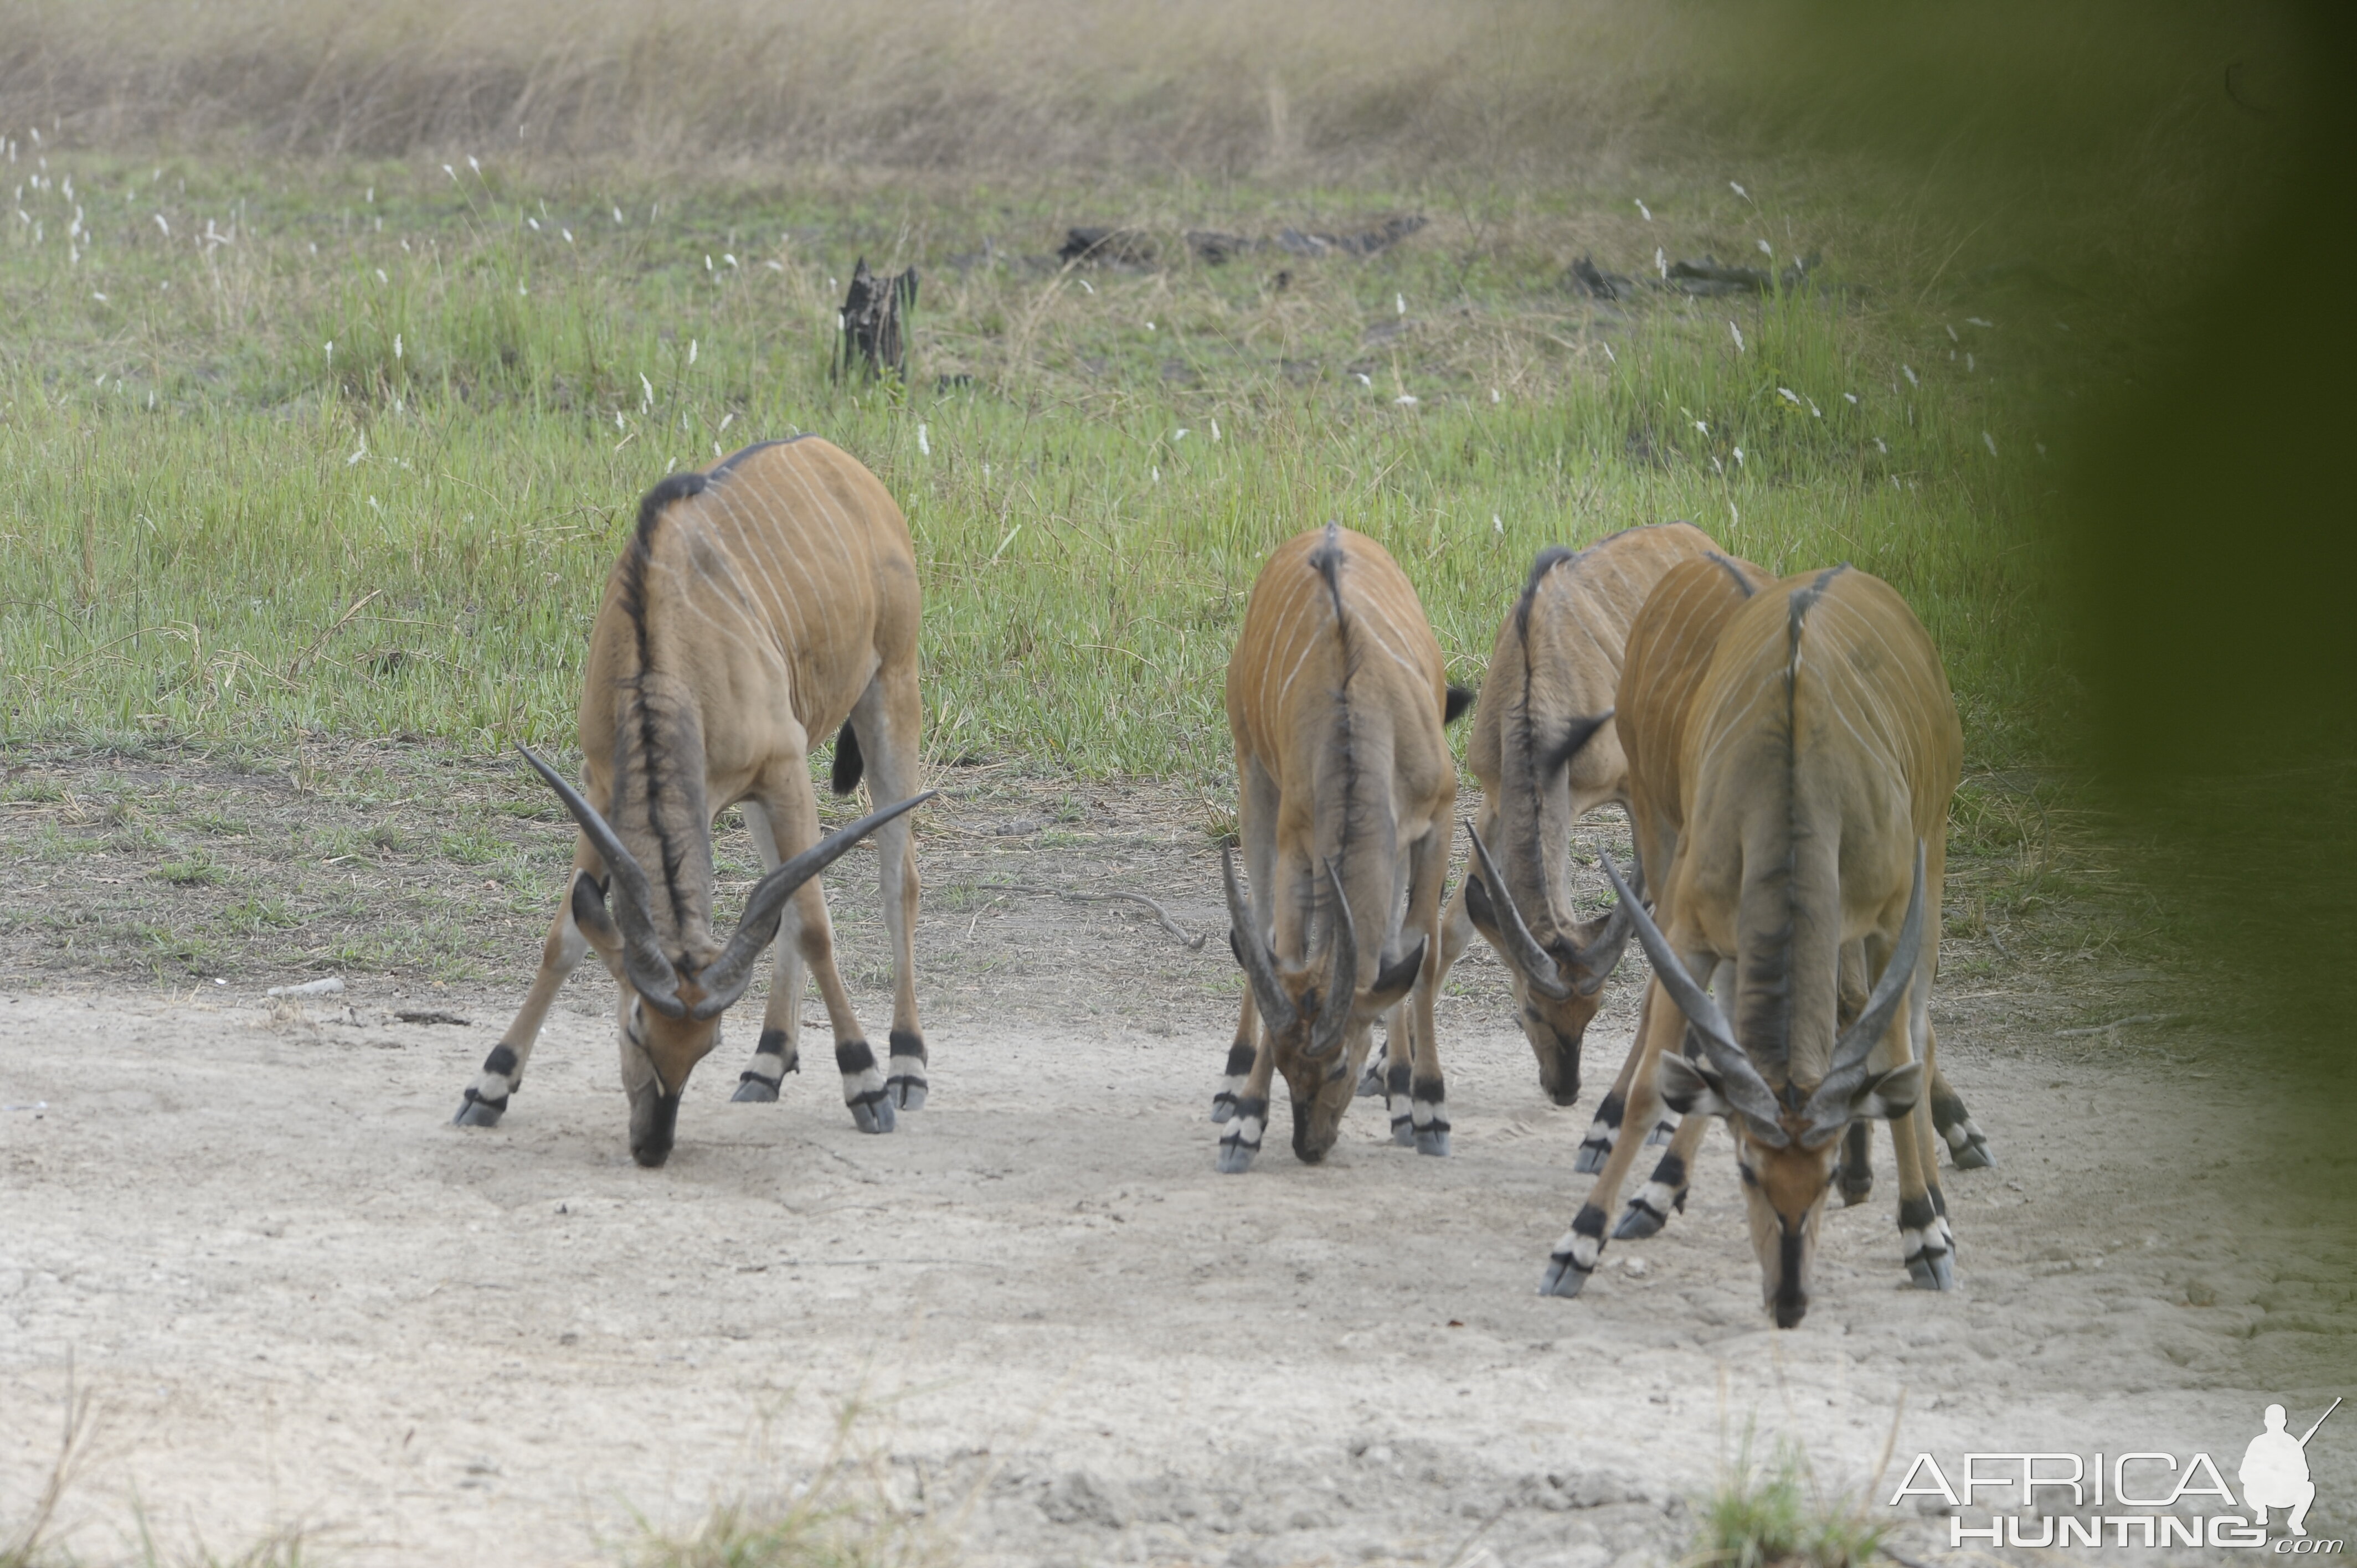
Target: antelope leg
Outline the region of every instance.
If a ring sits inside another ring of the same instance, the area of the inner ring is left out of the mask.
[[[523,1004],[485,1060],[477,1080],[467,1089],[454,1123],[463,1126],[488,1127],[496,1125],[506,1110],[511,1094],[520,1087],[524,1069],[547,1014],[560,988],[588,949],[587,940],[576,922],[572,908],[571,880],[544,945],[543,960]],[[595,856],[585,843],[576,853],[575,877],[586,874],[582,860]]]

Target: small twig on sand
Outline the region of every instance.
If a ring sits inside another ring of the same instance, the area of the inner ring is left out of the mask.
[[[2140,1014],[2124,1016],[2102,1025],[2065,1029],[2057,1032],[2057,1037],[2081,1037],[2110,1033],[2129,1025],[2159,1025],[2174,1022],[2176,1015],[2171,1014]]]
[[[1179,925],[1161,904],[1145,895],[1125,891],[1091,893],[1024,885],[976,884],[978,891],[1055,897],[1072,902],[1128,902],[1141,906],[1152,912],[1157,923],[1190,950],[1201,950],[1210,933],[1190,935]]]

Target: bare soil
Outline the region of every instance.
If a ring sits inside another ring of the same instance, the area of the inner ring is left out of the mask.
[[[777,1106],[727,1103],[751,1031],[738,1026],[689,1090],[676,1154],[656,1173],[629,1162],[606,977],[576,974],[500,1129],[450,1127],[460,1092],[521,995],[569,852],[569,832],[505,765],[412,746],[317,747],[292,758],[18,757],[0,808],[0,942],[12,988],[0,1004],[0,1539],[47,1479],[70,1381],[96,1400],[96,1443],[64,1502],[59,1540],[91,1562],[134,1555],[141,1520],[167,1552],[232,1552],[289,1527],[338,1563],[612,1563],[648,1530],[687,1531],[718,1502],[780,1497],[848,1454],[862,1500],[919,1553],[971,1563],[1480,1563],[1568,1568],[1675,1561],[1742,1437],[1800,1444],[1825,1493],[1859,1487],[1895,1437],[1897,1452],[2206,1450],[2230,1472],[2270,1400],[2304,1421],[2343,1391],[2357,1263],[2347,1251],[2348,1155],[2311,1159],[2299,1097],[2193,1025],[2062,1030],[2151,1011],[2157,982],[2014,928],[2001,949],[1951,939],[1935,1009],[1944,1063],[1999,1153],[1996,1170],[1947,1174],[1964,1283],[1946,1297],[1907,1289],[1884,1140],[1875,1197],[1829,1216],[1815,1306],[1797,1331],[1767,1326],[1723,1133],[1704,1153],[1688,1210],[1652,1241],[1617,1244],[1581,1300],[1534,1294],[1544,1259],[1586,1190],[1572,1154],[1630,1036],[1642,969],[1624,967],[1590,1036],[1583,1104],[1547,1105],[1496,966],[1477,945],[1439,1009],[1457,1152],[1439,1161],[1391,1146],[1376,1102],[1361,1104],[1325,1166],[1299,1165],[1276,1136],[1249,1176],[1216,1176],[1208,1111],[1238,991],[1222,939],[1187,948],[1142,908],[996,887],[1146,893],[1189,934],[1218,930],[1217,799],[952,768],[924,823],[920,986],[934,1060],[932,1101],[888,1138],[858,1134],[827,1071],[793,1079]],[[888,1011],[870,856],[829,883],[848,977],[871,1024]],[[2319,1535],[2344,1535],[2357,1503],[2357,1434],[2311,1444]],[[1904,1561],[1950,1562],[1944,1521],[1878,1507]],[[263,991],[332,972],[347,991],[290,1005]],[[725,839],[724,902],[751,880],[742,833]]]

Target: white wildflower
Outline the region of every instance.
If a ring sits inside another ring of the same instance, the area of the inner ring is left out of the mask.
[[[1920,380],[1917,374],[1910,366],[1902,362],[1902,370],[1910,386],[1920,386]]]
[[[1735,346],[1739,353],[1745,351],[1745,343],[1739,327],[1731,319],[1728,323]]]
[[[1652,221],[1652,216],[1647,204],[1641,199],[1632,199],[1643,220],[1649,222]]]
[[[1997,456],[1997,447],[1991,434],[1984,430],[1982,434],[1982,439],[1986,449],[1993,457]]]
[[[928,426],[920,422],[917,431],[917,439],[920,455],[930,456],[930,448]]]
[[[1395,400],[1395,405],[1402,406],[1415,406],[1419,401],[1414,394],[1402,393]]]

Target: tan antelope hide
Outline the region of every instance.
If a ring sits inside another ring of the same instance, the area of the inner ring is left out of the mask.
[[[1390,1028],[1407,1043],[1417,1100],[1415,1144],[1425,1154],[1448,1153],[1445,1094],[1433,1044],[1432,1004],[1439,955],[1438,924],[1457,773],[1442,729],[1468,699],[1447,684],[1440,651],[1409,582],[1374,541],[1332,524],[1281,544],[1258,576],[1227,677],[1227,705],[1236,755],[1239,833],[1251,882],[1249,903],[1223,855],[1233,950],[1249,979],[1215,1120],[1232,1123],[1221,1141],[1219,1168],[1233,1174],[1249,1169],[1267,1122],[1272,1070],[1282,1069],[1289,1085],[1297,1156],[1315,1164],[1332,1147],[1377,1015],[1407,999]]]
[[[660,1165],[671,1151],[679,1100],[693,1068],[717,1044],[720,1015],[744,993],[761,949],[775,946],[775,965],[759,1041],[735,1098],[774,1101],[783,1074],[796,1070],[804,963],[815,973],[831,1021],[845,1099],[861,1130],[884,1133],[926,1096],[926,1052],[915,1004],[911,934],[920,890],[906,812],[919,802],[918,584],[910,539],[900,511],[875,477],[841,449],[813,436],[747,447],[705,473],[672,474],[643,499],[632,539],[610,575],[591,635],[579,725],[587,788],[577,794],[536,757],[532,759],[580,825],[573,876],[527,1000],[467,1092],[458,1122],[488,1127],[506,1111],[555,993],[587,949],[594,947],[619,983],[619,1042],[632,1155],[643,1165]],[[888,1075],[878,1069],[837,971],[817,870],[873,832],[896,981]],[[711,821],[737,802],[771,873],[756,886],[732,935],[715,931]],[[866,773],[874,800],[899,801],[822,841],[808,755],[815,739],[836,732],[833,788],[847,795]]]
[[[1750,563],[1712,552],[1665,575],[1631,626],[1617,704],[1617,721],[1632,782],[1629,811],[1641,865],[1654,886],[1662,886],[1684,823],[1678,749],[1684,736],[1686,712],[1707,671],[1724,626],[1750,596],[1773,584],[1773,576]],[[1653,1235],[1684,1199],[1687,1177],[1709,1120],[1687,1118],[1612,1232],[1616,1240]],[[1933,1122],[1960,1170],[1994,1164],[1986,1142],[1960,1099],[1936,1071],[1931,1082]],[[1837,1184],[1846,1204],[1862,1202],[1871,1190],[1869,1120],[1852,1122]],[[1851,941],[1842,949],[1840,1024],[1846,1028],[1864,1005],[1866,958],[1862,942]],[[1641,1049],[1632,1049],[1615,1092],[1625,1096]],[[1668,908],[1656,902],[1656,924],[1669,924]]]
[[[1699,679],[1683,703],[1625,689],[1637,736],[1631,773],[1646,854],[1667,854],[1657,925],[1609,861],[1607,867],[1655,968],[1629,1095],[1638,1125],[1663,1101],[1684,1113],[1726,1116],[1733,1134],[1768,1305],[1781,1326],[1804,1315],[1817,1227],[1844,1130],[1858,1117],[1894,1119],[1903,1255],[1916,1283],[1943,1289],[1953,1281],[1952,1250],[1921,1090],[1935,1056],[1927,1007],[1936,960],[1947,804],[1960,775],[1961,736],[1937,651],[1902,599],[1879,579],[1839,566],[1761,588],[1725,616]],[[1587,1203],[1553,1253],[1542,1290],[1576,1295],[1599,1260],[1607,1215],[1637,1151],[1626,1142],[1608,1160]],[[1668,844],[1649,759],[1675,757],[1678,829]],[[1845,1026],[1842,951],[1857,942],[1871,993]],[[1677,731],[1656,737],[1645,725],[1667,709]]]
[[[1542,551],[1497,634],[1468,746],[1468,761],[1482,789],[1469,867],[1443,924],[1442,978],[1480,930],[1509,971],[1521,1026],[1537,1058],[1542,1088],[1556,1105],[1571,1105],[1580,1093],[1583,1037],[1631,929],[1615,911],[1582,920],[1573,906],[1568,875],[1573,824],[1600,805],[1627,802],[1627,771],[1612,711],[1629,627],[1664,573],[1715,548],[1708,535],[1683,521],[1625,529],[1576,553],[1559,546]],[[1578,1160],[1582,1169],[1598,1168],[1620,1128],[1625,1082],[1601,1101]],[[1386,1091],[1397,1133],[1408,1112],[1402,1064],[1386,1063],[1383,1081],[1361,1084],[1361,1092]]]

